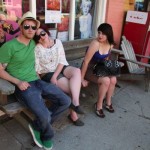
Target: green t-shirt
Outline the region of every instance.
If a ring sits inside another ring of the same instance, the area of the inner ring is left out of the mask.
[[[29,44],[27,46],[22,43],[21,43],[16,39],[14,39],[10,41],[5,43],[1,48],[0,46],[0,63],[7,63],[6,71],[11,75],[23,81],[28,81],[26,82],[37,80],[38,78],[38,77],[35,70],[35,57],[34,53],[35,43],[33,40],[30,40]]]

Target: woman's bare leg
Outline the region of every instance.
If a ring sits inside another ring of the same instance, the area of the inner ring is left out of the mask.
[[[98,91],[98,97],[97,106],[97,110],[99,110],[103,108],[103,101],[105,97],[108,90],[110,84],[110,80],[109,77],[100,77],[98,80],[98,88],[99,86]]]
[[[71,67],[73,66],[68,66],[64,71],[65,78],[66,77],[69,81],[69,86],[72,97],[72,101],[75,106],[78,106],[79,104],[79,98],[81,86],[81,72],[79,68]]]
[[[61,89],[63,89],[61,90],[68,94],[70,95],[69,81],[67,78],[63,77],[58,80],[58,85],[57,86]],[[78,118],[78,116],[76,112],[71,109],[70,110],[70,114],[73,121],[76,121]]]
[[[109,107],[112,103],[111,100],[113,93],[114,95],[115,86],[117,82],[117,81],[116,77],[111,77],[110,79],[110,83],[106,96],[106,102]]]

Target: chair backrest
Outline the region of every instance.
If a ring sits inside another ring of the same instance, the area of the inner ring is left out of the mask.
[[[128,41],[125,36],[122,36],[121,49],[123,50],[124,56],[127,60],[128,59],[132,60],[137,61],[133,48],[131,42]],[[136,72],[134,71],[140,68],[139,67],[137,64],[129,62],[130,61],[127,61],[127,65],[130,73]]]

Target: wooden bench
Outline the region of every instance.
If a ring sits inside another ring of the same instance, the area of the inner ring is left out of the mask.
[[[21,112],[24,112],[28,117],[33,118],[33,115],[21,104],[20,104],[14,96],[13,94],[15,90],[15,89],[14,85],[7,81],[2,79],[0,79],[0,109],[4,112],[10,117],[14,117],[17,114]],[[67,60],[69,61],[70,65],[72,65],[80,68],[87,49],[90,43],[93,39],[92,38],[90,39],[79,40],[64,42],[63,44],[65,51]],[[86,78],[87,80],[92,82],[97,83],[97,77],[92,74],[92,70],[90,69],[89,69],[86,74]],[[118,59],[118,57],[122,52],[116,49],[113,49],[112,52],[112,58],[114,59]]]
[[[33,118],[33,117],[29,111],[21,104],[18,101],[13,94],[15,90],[15,86],[9,82],[0,78],[0,109],[4,112],[10,117],[14,117],[17,114],[21,112],[23,112],[28,116],[31,118]],[[88,39],[86,40],[80,40],[65,42],[63,44],[65,51],[67,59],[71,65],[78,67],[80,67],[80,65],[82,62],[82,58],[84,57],[85,53],[86,50],[89,44],[93,39]],[[73,61],[76,60],[78,61]]]

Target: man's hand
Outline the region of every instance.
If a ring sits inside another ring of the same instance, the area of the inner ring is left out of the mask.
[[[30,84],[28,82],[24,81],[19,81],[17,84],[18,88],[23,91],[24,90],[25,90],[30,87]]]

